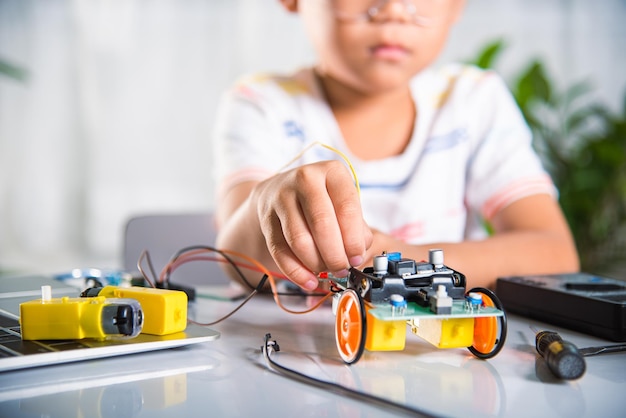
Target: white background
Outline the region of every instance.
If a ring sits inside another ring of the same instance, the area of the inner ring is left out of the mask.
[[[314,61],[313,53],[303,34],[298,17],[286,14],[276,0],[0,0],[0,58],[27,69],[29,76],[23,83],[0,75],[0,269],[55,272],[77,267],[116,267],[120,264],[123,227],[129,216],[147,213],[205,211],[214,206],[211,160],[211,133],[219,94],[242,74],[259,71],[287,71]],[[468,0],[464,19],[456,27],[441,60],[472,58],[489,41],[503,37],[508,46],[497,68],[509,80],[534,58],[543,59],[559,88],[587,78],[593,83],[595,98],[616,111],[621,108],[626,88],[626,0]]]

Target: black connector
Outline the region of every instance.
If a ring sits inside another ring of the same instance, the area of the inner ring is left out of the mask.
[[[189,301],[194,301],[196,297],[196,291],[194,287],[176,283],[170,281],[164,284],[160,283],[156,284],[158,288],[162,288],[172,290],[182,291],[186,294]]]

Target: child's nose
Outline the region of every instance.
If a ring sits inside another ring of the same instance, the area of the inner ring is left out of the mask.
[[[396,21],[404,23],[409,23],[413,21],[416,13],[416,5],[410,0],[381,0],[373,5],[369,12],[372,21],[377,22],[392,21]]]

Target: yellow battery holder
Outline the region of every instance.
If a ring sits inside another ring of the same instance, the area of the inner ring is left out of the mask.
[[[144,323],[142,333],[146,334],[161,335],[171,334],[185,330],[187,325],[187,308],[188,302],[187,295],[181,291],[136,286],[128,287],[106,286],[100,288],[92,288],[82,293],[86,296],[91,296],[95,293],[99,296],[115,298],[129,298],[139,300],[144,313]]]
[[[369,351],[397,351],[404,350],[405,346],[407,322],[406,320],[390,321],[384,321],[377,318],[369,313],[370,309],[366,307],[367,314],[366,321],[366,333],[365,348]]]
[[[474,335],[474,317],[464,318],[460,318],[446,318],[428,319],[420,318],[419,321],[411,320],[412,326],[411,325],[412,332],[439,348],[456,348],[472,346]]]
[[[42,299],[29,301],[20,304],[20,323],[22,339],[27,340],[58,340],[91,338],[101,340],[131,338],[137,336],[141,331],[143,323],[143,314],[140,304],[136,300],[99,297],[86,299],[65,297],[59,298],[50,298],[50,287],[45,285],[42,289]]]

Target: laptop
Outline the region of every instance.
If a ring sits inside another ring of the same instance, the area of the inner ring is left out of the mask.
[[[98,341],[90,339],[68,340],[29,341],[21,339],[19,320],[19,305],[23,302],[41,298],[41,286],[50,285],[53,298],[65,296],[78,297],[80,290],[50,277],[37,275],[0,277],[0,372],[12,370],[123,355],[178,347],[215,340],[220,336],[219,331],[189,323],[184,331],[163,336],[143,334],[131,339]]]

